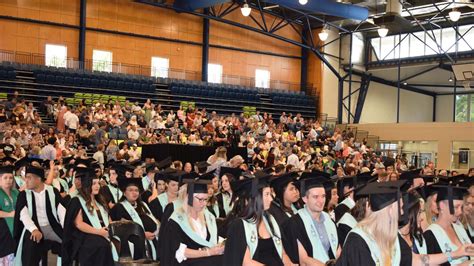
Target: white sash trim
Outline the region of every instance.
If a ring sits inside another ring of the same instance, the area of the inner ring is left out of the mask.
[[[256,250],[258,246],[259,237],[258,236],[258,229],[256,223],[250,222],[242,219],[242,221],[244,228],[247,245],[249,249],[251,259],[255,254]],[[275,233],[275,235],[272,235],[272,231],[270,229],[269,223],[265,217],[263,217],[263,221],[267,231],[270,234],[280,258],[282,258],[283,250],[280,229],[276,221],[271,214],[269,214],[270,220],[270,224],[271,222]]]
[[[372,260],[374,261],[375,265],[382,265],[383,262],[382,259],[380,250],[376,242],[367,234],[361,229],[357,227],[350,231],[354,233],[355,233],[362,237],[368,246],[371,253]],[[400,245],[398,235],[397,236],[396,241],[394,247],[394,252],[392,252],[391,265],[394,266],[398,266],[400,265],[401,257]]]
[[[163,212],[165,208],[168,203],[169,203],[168,198],[167,192],[165,192],[163,193],[158,196],[158,200],[162,208],[162,210]]]
[[[431,230],[436,239],[439,246],[443,253],[451,252],[456,251],[458,247],[453,243],[451,241],[444,230],[440,225],[434,223],[429,226],[427,230]],[[467,234],[467,233],[461,224],[452,223],[452,225],[455,232],[459,240],[462,244],[466,244],[471,243],[470,239]],[[453,265],[461,263],[469,259],[466,257],[462,257],[457,259],[453,259],[452,263]]]
[[[210,240],[208,241],[200,236],[200,235],[193,230],[189,222],[187,215],[181,211],[176,209],[171,216],[170,219],[174,220],[180,227],[191,239],[197,243],[202,246],[209,247],[209,248],[217,245],[217,226],[215,218],[213,214],[206,209],[204,209],[204,216],[206,220],[206,225],[210,235]]]
[[[350,196],[346,197],[343,201],[338,204],[341,205],[341,204],[346,206],[350,209],[352,209],[355,205],[355,203],[353,199]]]

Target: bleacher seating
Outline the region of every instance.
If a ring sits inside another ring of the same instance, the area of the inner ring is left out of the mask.
[[[12,66],[0,65],[0,79],[7,80],[12,80],[16,78],[16,74],[13,67]]]

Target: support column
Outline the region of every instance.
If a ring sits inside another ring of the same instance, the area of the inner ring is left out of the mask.
[[[437,100],[437,96],[435,94],[433,97],[433,103],[432,118],[432,122],[436,122],[436,114],[437,102],[436,104]]]
[[[78,50],[79,58],[79,68],[84,70],[85,66],[85,58],[86,38],[86,12],[87,0],[80,0],[80,20],[79,39],[79,43],[78,47],[79,51]]]
[[[209,53],[209,31],[210,23],[208,18],[203,18],[203,25],[202,54],[202,63],[201,74],[202,72],[201,80],[205,82],[209,81],[208,80],[208,73]],[[205,15],[209,15],[209,9],[205,7],[204,12]]]
[[[300,86],[300,90],[304,92],[306,92],[308,80],[308,64],[309,52],[307,48],[302,47],[301,50],[301,67]],[[302,43],[306,43],[306,41],[308,37],[308,30],[312,30],[304,28],[302,32]]]

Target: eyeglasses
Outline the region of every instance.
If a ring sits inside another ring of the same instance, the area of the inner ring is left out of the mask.
[[[207,198],[200,198],[195,196],[194,198],[200,202],[201,203],[206,203],[210,200]]]

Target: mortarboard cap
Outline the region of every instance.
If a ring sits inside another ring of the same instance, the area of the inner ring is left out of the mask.
[[[298,173],[296,172],[291,172],[278,176],[271,180],[270,184],[271,186],[274,190],[277,198],[281,200],[283,200],[283,196],[285,189],[289,183],[294,182],[295,182],[297,177],[298,177]]]
[[[265,187],[269,186],[269,178],[272,176],[261,171],[256,171],[254,178],[248,178],[239,180],[235,180],[231,182],[231,186],[232,190],[236,196],[241,197],[256,197],[259,189]]]
[[[196,162],[195,165],[198,169],[200,171],[205,171],[210,164],[205,161],[199,161],[201,162]]]
[[[420,186],[420,187],[415,188],[416,192],[425,200],[427,200],[428,197],[437,193],[437,190],[435,185],[431,184],[431,185]]]
[[[416,178],[421,178],[420,175],[421,169],[416,169],[414,170],[406,171],[400,174],[399,180],[406,180],[410,183],[408,184],[413,184],[413,180]]]
[[[212,179],[214,176],[214,171],[212,171],[202,175],[194,174],[196,175],[187,174],[186,177],[183,177],[183,183],[187,184],[188,200],[188,205],[193,206],[193,198],[195,193],[206,193],[207,195],[207,185],[212,183]]]
[[[7,174],[13,174],[14,170],[15,170],[13,166],[11,165],[7,165],[9,166],[0,166],[0,175]]]
[[[168,157],[163,160],[156,163],[156,167],[161,170],[162,169],[164,169],[168,167],[172,164],[172,158],[170,157]]]
[[[17,160],[18,159],[12,158],[14,157],[6,156],[8,157],[4,157],[1,161],[4,165],[7,161],[10,165],[14,165]]]
[[[174,181],[179,183],[179,185],[180,187],[183,182],[183,180],[185,177],[186,176],[190,177],[190,179],[195,178],[191,176],[187,176],[189,175],[187,172],[180,170],[173,169],[176,171],[171,172],[168,174],[166,174],[166,178],[165,181]],[[167,171],[171,171],[171,167],[166,169],[170,169],[170,170]]]
[[[454,214],[454,205],[453,201],[456,200],[463,200],[464,195],[467,193],[467,188],[450,185],[435,185],[435,186],[438,192],[436,202],[439,202],[444,200],[448,200],[449,208],[451,214]]]
[[[242,172],[243,171],[239,168],[223,167],[220,168],[219,176],[220,178],[224,175],[227,174],[231,174],[233,178],[237,179],[241,176]]]
[[[141,194],[144,190],[142,180],[141,178],[123,178],[116,180],[118,181],[118,185],[121,191],[125,191],[127,187],[132,186],[136,186],[139,190],[139,191]]]
[[[19,160],[15,162],[15,170],[19,170],[21,168],[26,166],[30,164],[29,158],[28,157],[24,157]]]
[[[328,173],[315,169],[313,169],[311,173],[315,175],[316,175],[327,178],[328,179],[332,176]]]
[[[317,173],[309,172],[304,172],[298,181],[300,187],[300,191],[301,195],[305,195],[308,190],[312,188],[318,187],[322,187],[326,190],[331,190],[334,186],[334,182],[327,176],[321,176]]]
[[[30,165],[29,165],[26,167],[25,174],[31,174],[35,175],[39,177],[43,180],[45,180],[45,172],[43,168],[42,167],[38,167]]]
[[[80,178],[82,186],[86,188],[87,187],[91,187],[92,185],[92,180],[94,179],[98,179],[93,169],[89,168],[81,167],[77,167],[76,170],[75,178]]]
[[[66,156],[68,157],[63,157],[62,160],[64,165],[66,165],[70,163],[71,161],[75,159],[73,156]]]
[[[76,158],[75,160],[75,164],[76,166],[81,165],[83,165],[87,167],[90,167],[91,161],[88,157],[87,159],[81,158]]]

